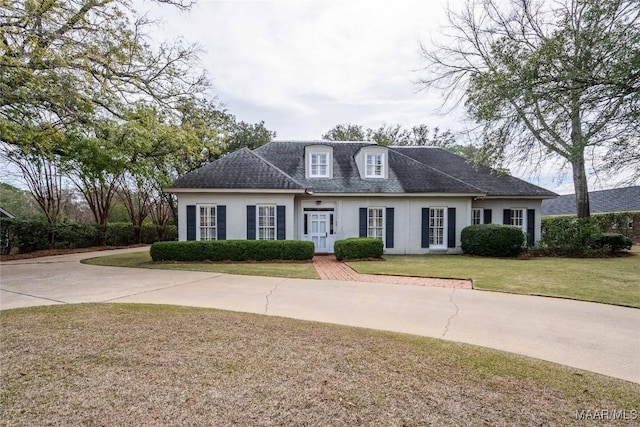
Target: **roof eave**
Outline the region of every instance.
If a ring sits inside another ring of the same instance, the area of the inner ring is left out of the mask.
[[[163,189],[164,192],[173,193],[279,193],[304,194],[306,189],[274,189],[252,188],[182,188],[167,187]]]
[[[483,198],[486,199],[554,199],[558,197],[557,195],[488,195]]]

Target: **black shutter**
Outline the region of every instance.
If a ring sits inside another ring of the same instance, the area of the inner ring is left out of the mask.
[[[491,224],[492,222],[492,210],[490,209],[484,209],[484,224]]]
[[[394,248],[394,208],[386,208],[386,230],[385,243],[387,248]]]
[[[534,246],[535,242],[535,209],[527,209],[527,246]]]
[[[447,231],[447,248],[455,248],[456,244],[456,208],[448,208]]]
[[[278,205],[277,208],[276,218],[277,230],[277,240],[286,240],[286,205]]]
[[[217,240],[226,240],[226,205],[217,205]]]
[[[422,212],[421,233],[421,248],[429,248],[429,208],[422,208]]]
[[[367,225],[368,219],[368,209],[366,208],[360,208],[359,213],[359,237],[367,237],[368,223]]]
[[[247,240],[256,240],[256,205],[247,205]]]
[[[187,240],[196,240],[196,205],[189,205],[186,207],[187,231]]]
[[[511,223],[511,209],[504,209],[503,212],[503,224],[506,225],[510,225]]]

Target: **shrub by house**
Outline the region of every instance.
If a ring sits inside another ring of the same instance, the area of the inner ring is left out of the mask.
[[[151,256],[154,261],[256,261],[279,260],[309,260],[313,258],[314,252],[314,244],[309,241],[285,240],[214,240],[206,241],[157,242],[152,245],[150,251]]]

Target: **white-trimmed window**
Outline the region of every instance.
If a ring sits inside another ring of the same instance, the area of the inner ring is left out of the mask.
[[[526,230],[526,225],[525,220],[526,216],[526,210],[523,208],[512,208],[511,211],[510,225],[520,228],[524,233]]]
[[[199,223],[197,240],[217,240],[217,213],[215,205],[199,205],[198,213],[199,217],[198,222]]]
[[[276,220],[275,216],[276,208],[274,205],[258,205],[257,214],[258,218],[257,225],[258,223],[257,232],[258,230],[257,236],[258,240],[275,240],[276,234]]]
[[[474,225],[478,225],[483,223],[483,209],[479,208],[473,208],[472,211],[472,220],[471,224]]]
[[[310,177],[329,177],[329,166],[328,162],[329,154],[327,153],[310,153]]]
[[[429,246],[432,247],[445,246],[444,235],[445,237],[445,208],[435,207],[436,208],[431,207],[429,211]]]
[[[384,177],[384,154],[366,154],[365,159],[365,177]]]
[[[368,220],[367,237],[376,239],[383,240],[383,226],[384,222],[383,220],[384,208],[368,208]]]

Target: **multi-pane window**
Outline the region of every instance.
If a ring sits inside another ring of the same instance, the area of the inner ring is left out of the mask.
[[[199,240],[217,240],[217,228],[216,205],[199,205]]]
[[[366,156],[365,177],[383,177],[383,154],[367,154]]]
[[[429,213],[429,242],[430,246],[440,246],[444,245],[445,223],[445,215],[444,217],[445,208],[430,208]]]
[[[482,224],[482,209],[477,208],[473,208],[472,211],[472,225],[477,225]]]
[[[524,232],[524,214],[525,216],[524,209],[515,208],[517,209],[511,209],[511,216],[510,225],[521,228]]]
[[[367,237],[383,240],[383,208],[368,208],[368,226]]]
[[[310,177],[329,177],[328,160],[328,153],[312,153],[310,157],[311,161],[310,168]]]
[[[276,233],[275,218],[275,206],[271,205],[259,205],[258,208],[258,240],[275,240]]]

